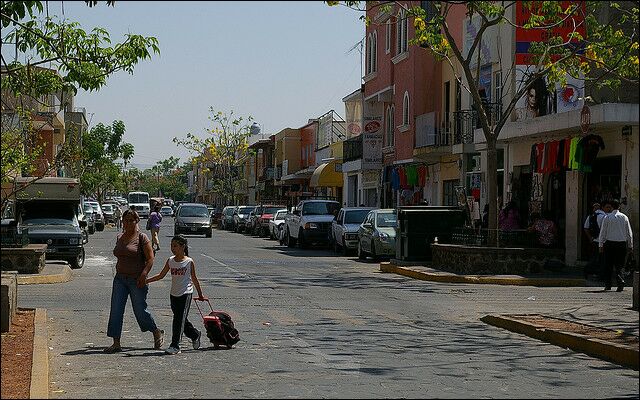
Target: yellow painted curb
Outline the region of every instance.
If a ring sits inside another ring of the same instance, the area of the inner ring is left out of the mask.
[[[26,276],[18,274],[17,277],[17,283],[20,285],[36,284],[40,284],[63,283],[72,280],[72,272],[70,268],[65,265],[62,273],[58,274],[53,274],[37,275],[35,274]]]
[[[34,331],[33,352],[31,375],[30,394],[30,399],[49,399],[49,367],[48,344],[48,332],[46,314],[46,309],[38,308],[35,311]]]
[[[557,278],[513,278],[490,276],[468,276],[460,275],[438,274],[418,271],[405,267],[393,265],[388,262],[382,262],[380,265],[380,272],[395,273],[417,279],[429,281],[451,283],[485,284],[506,285],[552,287],[583,287],[586,283],[584,279],[573,279],[569,278],[565,279]]]
[[[614,343],[578,334],[565,332],[539,326],[510,318],[506,316],[502,316],[486,315],[479,320],[491,325],[502,328],[553,344],[558,346],[567,348],[629,368],[639,371],[639,349]]]

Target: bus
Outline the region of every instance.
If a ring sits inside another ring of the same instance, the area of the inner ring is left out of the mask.
[[[138,213],[141,218],[148,218],[150,213],[150,200],[149,193],[147,192],[134,191],[128,193],[127,198],[128,203],[130,208],[132,208]]]

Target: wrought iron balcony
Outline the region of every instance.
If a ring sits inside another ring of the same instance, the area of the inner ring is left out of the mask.
[[[478,112],[476,109],[472,109],[453,112],[453,138],[454,144],[464,144],[473,143],[474,139],[474,130],[481,128]],[[488,119],[489,124],[496,124],[502,116],[502,107],[501,103],[486,103],[484,106]]]
[[[363,150],[362,135],[360,135],[344,141],[343,142],[343,162],[347,162],[357,160],[362,158]]]

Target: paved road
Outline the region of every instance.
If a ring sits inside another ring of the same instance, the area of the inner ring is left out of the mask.
[[[56,398],[178,398],[195,397],[270,398],[459,397],[486,398],[540,397],[571,398],[638,397],[638,372],[484,324],[478,318],[490,313],[544,313],[623,329],[638,335],[638,313],[629,309],[630,291],[601,293],[597,288],[546,288],[480,285],[461,285],[426,282],[379,272],[379,264],[338,256],[322,249],[311,250],[289,249],[272,241],[216,230],[213,237],[189,236],[189,243],[204,290],[218,308],[231,312],[242,338],[232,350],[213,350],[206,341],[198,352],[190,349],[186,338],[180,355],[170,357],[152,349],[152,334],[139,332],[129,306],[127,310],[122,342],[126,352],[106,356],[101,349],[111,343],[105,336],[114,263],[111,251],[116,232],[109,228],[90,237],[86,267],[74,272],[74,280],[65,284],[20,286],[19,306],[47,308],[51,341],[51,397]],[[168,298],[170,277],[151,286],[149,303],[159,325],[170,335],[171,317]],[[161,233],[162,248],[153,271],[158,271],[168,255],[171,220],[166,218]],[[189,315],[198,328],[202,322],[194,309]]]

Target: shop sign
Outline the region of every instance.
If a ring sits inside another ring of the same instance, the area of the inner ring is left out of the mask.
[[[375,189],[378,187],[378,183],[380,178],[379,175],[380,175],[379,171],[373,170],[371,171],[363,171],[362,176],[362,189]]]
[[[364,121],[363,143],[362,170],[378,169],[382,168],[382,147],[383,141],[382,116],[365,116]]]

